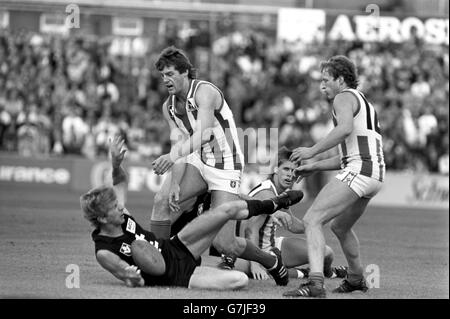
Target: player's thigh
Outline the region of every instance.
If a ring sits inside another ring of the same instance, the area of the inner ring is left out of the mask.
[[[240,289],[246,287],[248,284],[248,279],[247,275],[240,271],[234,270],[224,270],[216,268],[203,266],[196,268],[190,279],[189,284],[189,288],[202,289],[212,289],[221,290]]]
[[[180,183],[180,196],[179,201],[181,206],[181,210],[189,209],[189,200],[200,195],[205,193],[209,189],[201,174],[199,170],[194,166],[190,164],[186,164],[185,172]]]
[[[238,194],[228,192],[219,190],[212,190],[211,193],[211,208],[214,208],[222,204],[234,201],[239,200],[241,199]]]
[[[288,238],[285,237],[282,242],[281,247],[282,258],[285,266],[289,268],[303,265],[308,263],[308,257],[307,244],[305,239],[301,238],[294,237]]]
[[[329,183],[325,185],[319,193],[311,206],[308,210],[303,219],[307,225],[310,224],[324,224],[342,213],[351,206],[360,198],[353,190],[340,180],[333,178]]]
[[[333,219],[331,226],[332,230],[336,232],[343,232],[347,231],[353,227],[356,222],[361,216],[364,212],[370,200],[369,198],[360,198],[342,214]]]

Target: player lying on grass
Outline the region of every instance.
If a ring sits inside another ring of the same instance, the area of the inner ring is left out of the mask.
[[[301,278],[308,277],[309,268],[297,268],[308,263],[308,257],[306,239],[298,237],[286,237],[276,236],[277,226],[284,226],[286,229],[295,234],[304,234],[304,228],[303,222],[296,218],[288,207],[287,211],[290,215],[291,219],[288,224],[282,225],[276,215],[267,215],[263,214],[256,216],[244,221],[238,222],[236,231],[240,236],[244,236],[264,251],[269,251],[275,247],[281,251],[282,258],[291,278]],[[294,182],[294,170],[298,165],[288,159],[293,152],[283,146],[278,152],[277,166],[274,169],[273,174],[250,191],[249,196],[255,199],[263,200],[272,198],[291,188],[298,188],[299,184]],[[253,278],[260,280],[265,280],[269,278],[267,271],[257,262],[238,259],[236,265],[236,269],[243,271]],[[334,256],[332,248],[326,245],[325,250],[324,275],[328,278],[343,278],[347,275],[346,266],[331,267]],[[229,256],[223,256],[223,262],[229,265],[229,269],[233,269],[235,259]]]
[[[244,273],[237,271],[230,271],[209,267],[201,266],[201,254],[208,249],[217,233],[226,222],[232,219],[237,220],[247,219],[259,213],[270,214],[281,208],[286,208],[300,201],[303,196],[302,191],[290,191],[268,200],[237,200],[220,205],[196,218],[171,239],[159,239],[151,232],[145,230],[133,219],[125,207],[126,174],[121,165],[125,152],[124,143],[121,137],[115,137],[111,143],[110,148],[113,171],[113,187],[105,186],[95,188],[80,197],[80,204],[85,216],[96,228],[92,234],[95,245],[96,257],[101,266],[123,281],[129,286],[178,286],[182,287],[225,290],[230,289],[240,289],[247,286],[248,278]],[[264,264],[277,283],[283,282],[287,274],[280,255],[275,249]]]

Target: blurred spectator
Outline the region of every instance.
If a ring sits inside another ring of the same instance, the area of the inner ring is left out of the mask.
[[[170,146],[167,124],[162,118],[161,105],[168,95],[153,64],[160,49],[170,44],[184,48],[201,72],[200,77],[217,83],[230,103],[239,126],[258,128],[278,128],[280,145],[292,147],[311,144],[330,129],[329,104],[320,93],[319,86],[320,79],[319,62],[337,54],[347,55],[356,62],[360,76],[360,88],[375,105],[382,129],[386,162],[389,169],[406,169],[448,173],[448,138],[441,138],[448,136],[449,66],[448,46],[426,44],[416,39],[402,43],[383,42],[377,43],[338,40],[306,45],[294,45],[276,40],[274,35],[251,29],[239,30],[234,26],[232,18],[228,16],[218,22],[216,38],[208,34],[209,27],[206,23],[184,24],[175,20],[167,20],[158,37],[143,57],[119,55],[108,49],[112,39],[81,36],[65,38],[56,35],[46,35],[30,32],[11,33],[0,29],[0,150],[19,151],[23,154],[81,154],[92,159],[106,154],[108,137],[119,132],[127,136],[131,157],[147,160],[167,151]],[[258,148],[243,153],[264,155],[264,146],[258,144]],[[40,146],[33,150],[30,143],[37,135]],[[74,109],[63,106],[77,104]]]
[[[65,154],[73,154],[80,155],[84,144],[86,136],[89,130],[87,123],[84,120],[81,115],[81,111],[80,107],[74,105],[68,106],[68,114],[63,118],[62,123],[62,144]]]

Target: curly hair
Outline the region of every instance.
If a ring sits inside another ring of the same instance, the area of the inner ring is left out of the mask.
[[[111,209],[114,202],[117,198],[115,191],[112,187],[105,186],[101,186],[93,189],[84,194],[80,198],[80,205],[86,219],[97,229],[100,225],[98,221],[98,217],[105,217],[110,209]]]
[[[181,50],[173,46],[169,46],[163,50],[155,63],[155,65],[158,71],[162,71],[164,67],[174,66],[174,67],[178,72],[183,73],[188,70],[188,79],[195,79],[197,75],[196,69],[194,68],[186,54]]]
[[[357,69],[355,65],[351,60],[346,57],[341,55],[331,57],[328,61],[322,61],[320,65],[321,71],[325,70],[335,79],[342,75],[345,82],[349,88],[357,89],[358,84],[357,73]]]

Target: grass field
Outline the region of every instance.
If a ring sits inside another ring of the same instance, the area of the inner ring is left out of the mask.
[[[77,202],[80,194],[60,190],[52,192],[31,188],[25,189],[0,187],[0,298],[72,298],[191,299],[279,299],[284,290],[296,287],[300,281],[292,280],[287,287],[277,287],[273,281],[251,281],[247,290],[232,292],[198,291],[175,288],[128,288],[100,267],[94,259],[94,247],[90,237],[91,227],[83,218]],[[380,270],[380,287],[371,289],[367,294],[357,293],[343,296],[329,293],[327,298],[362,299],[427,298],[449,298],[449,211],[410,210],[395,208],[369,208],[356,227],[362,249],[362,259],[365,265],[376,264]],[[148,227],[148,219],[152,198],[144,200],[129,196],[127,207],[144,227]],[[80,288],[66,288],[66,279],[69,274],[66,267],[71,264],[78,264],[80,272]],[[327,242],[335,251],[335,264],[341,264],[345,262],[336,240],[328,227],[326,231]],[[302,217],[309,203],[301,203],[295,207],[296,214]],[[326,281],[326,286],[330,290],[339,284],[339,279]],[[215,263],[210,257],[204,257],[205,263]]]

